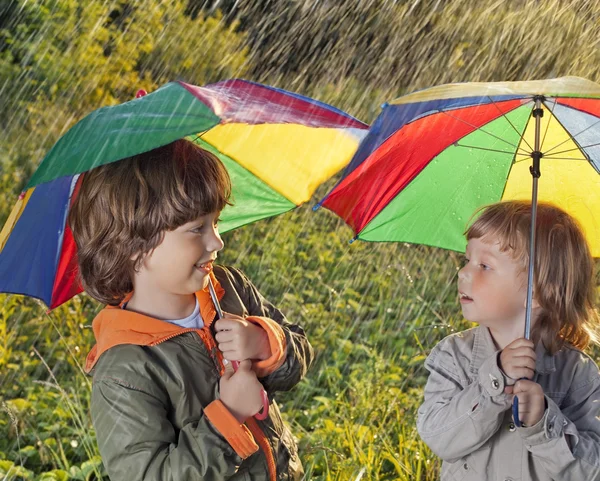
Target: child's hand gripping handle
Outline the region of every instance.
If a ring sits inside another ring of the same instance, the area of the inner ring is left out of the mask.
[[[510,378],[517,381],[524,380],[533,379],[535,373],[536,361],[536,357],[534,349],[534,344],[526,337],[517,339],[512,342],[501,351],[499,358],[499,365],[503,372]],[[514,423],[518,428],[523,426],[519,416],[519,399],[515,394],[512,403],[512,414]],[[514,394],[512,387],[510,392]]]
[[[262,410],[257,413],[254,417],[259,420],[263,420],[268,417],[269,409],[269,400],[266,391],[263,389],[261,392],[263,406]],[[211,279],[209,277],[209,282],[208,284],[210,295],[219,319],[223,318],[223,312],[221,308]],[[233,369],[237,372],[239,365],[239,361],[231,361]]]
[[[263,403],[263,407],[254,417],[259,420],[263,420],[268,417],[269,409],[269,400],[266,391],[263,389],[261,392],[262,401]],[[234,370],[237,371],[239,366],[239,361],[231,361]]]

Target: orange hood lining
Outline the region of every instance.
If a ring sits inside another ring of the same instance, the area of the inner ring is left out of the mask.
[[[106,306],[93,320],[92,326],[96,341],[86,359],[85,371],[89,373],[102,354],[116,345],[131,344],[145,346],[154,345],[177,335],[192,331],[199,331],[195,329],[186,329],[169,322],[157,319],[138,313],[122,309],[123,304],[129,300],[134,293],[130,293],[118,306]],[[208,287],[195,293],[198,300],[201,315],[207,329],[212,325],[216,314],[215,307],[210,296]],[[213,283],[218,300],[221,300],[225,292],[212,271],[209,275]]]

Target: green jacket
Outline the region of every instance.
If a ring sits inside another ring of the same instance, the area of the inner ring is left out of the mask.
[[[255,362],[254,368],[270,399],[269,417],[262,422],[250,417],[242,426],[218,399],[220,375],[223,371],[222,356],[215,343],[212,328],[215,312],[207,290],[196,293],[206,327],[201,329],[187,329],[117,307],[105,307],[94,320],[93,327],[97,343],[88,355],[86,370],[93,375],[91,410],[99,448],[111,481],[160,480],[182,481],[187,480],[299,480],[304,476],[295,441],[282,420],[279,409],[274,399],[277,392],[289,390],[301,380],[312,361],[313,351],[301,327],[288,323],[283,314],[263,297],[253,285],[238,269],[215,266],[213,278],[223,311],[243,316],[263,327],[268,333],[273,355],[269,360]]]

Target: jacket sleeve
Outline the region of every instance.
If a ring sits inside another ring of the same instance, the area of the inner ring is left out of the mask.
[[[113,378],[104,377],[99,379],[94,379],[91,403],[92,418],[102,459],[111,481],[176,481],[185,479],[206,481],[227,479],[236,473],[243,460],[258,450],[251,433],[233,417],[218,400],[208,405],[200,419],[191,420],[178,433],[167,417],[168,400],[147,392],[128,382]]]
[[[473,452],[483,445],[500,428],[505,411],[510,407],[510,397],[504,393],[505,381],[497,365],[497,353],[489,357],[479,368],[477,378],[473,380],[468,379],[465,373],[459,369],[451,349],[447,348],[452,339],[443,341],[435,347],[425,362],[425,366],[430,372],[424,394],[424,401],[418,411],[417,428],[421,437],[436,455],[446,461],[453,462]]]
[[[257,289],[245,275],[236,269],[230,268],[242,284],[243,300],[250,315],[249,321],[257,323],[267,331],[273,356],[265,361],[256,362],[254,367],[268,394],[278,391],[287,391],[291,389],[305,376],[314,356],[313,350],[301,326],[289,323],[281,311],[263,297]]]
[[[600,480],[600,375],[591,361],[585,369],[588,373],[585,380],[568,393],[561,407],[546,395],[546,399],[548,407],[542,419],[535,426],[517,429],[526,447],[543,465],[550,478],[568,481],[586,480],[591,481]]]

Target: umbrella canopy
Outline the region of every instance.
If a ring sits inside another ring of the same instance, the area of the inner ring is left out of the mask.
[[[386,104],[336,186],[319,204],[338,214],[355,232],[356,238],[368,241],[400,241],[434,246],[464,252],[466,244],[463,233],[469,219],[477,208],[497,201],[515,199],[532,200],[532,176],[530,170],[535,150],[541,153],[538,199],[555,203],[574,216],[582,225],[594,256],[600,256],[600,85],[581,78],[566,77],[540,81],[450,84],[415,92]],[[539,147],[535,148],[536,115],[539,121]],[[536,102],[542,110],[540,118],[536,113]]]
[[[122,104],[98,109],[73,126],[50,150],[20,196],[0,235],[0,292],[23,294],[42,299],[52,310],[81,291],[76,260],[76,247],[66,221],[71,201],[81,173],[102,165],[145,152],[185,137],[217,155],[225,165],[230,175],[235,206],[223,209],[220,226],[222,232],[268,217],[283,213],[308,200],[320,184],[344,167],[355,151],[368,126],[343,112],[328,105],[290,92],[243,80],[229,80],[201,87],[179,82],[168,83],[152,93]]]

